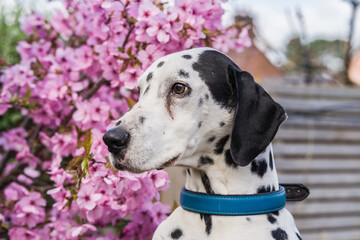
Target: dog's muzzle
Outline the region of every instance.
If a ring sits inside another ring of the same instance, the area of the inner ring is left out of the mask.
[[[130,134],[124,129],[120,127],[116,127],[111,129],[104,134],[103,139],[104,143],[108,146],[109,153],[110,152],[114,154],[118,153],[123,149],[126,147],[129,142],[130,138]]]

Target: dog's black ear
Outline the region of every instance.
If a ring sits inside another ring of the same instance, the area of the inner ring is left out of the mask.
[[[233,66],[229,65],[228,70],[230,85],[236,86],[236,97],[237,105],[234,120],[234,126],[232,131],[230,152],[235,163],[241,166],[246,166],[254,159],[270,144],[278,130],[279,126],[287,117],[287,116],[283,108],[271,98],[269,94],[259,85],[254,80],[250,73],[236,69]]]

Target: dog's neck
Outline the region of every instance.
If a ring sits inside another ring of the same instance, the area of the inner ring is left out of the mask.
[[[228,158],[226,161],[227,150],[223,150],[223,154],[214,154],[206,156],[201,156],[203,161],[199,160],[199,166],[196,168],[188,168],[186,171],[186,189],[197,192],[201,192],[211,194],[223,194],[221,195],[235,194],[240,195],[261,193],[274,191],[279,189],[279,185],[273,157],[273,152],[271,144],[262,153],[247,166],[243,167],[233,164],[232,165]],[[229,149],[229,143],[227,143],[223,149]]]

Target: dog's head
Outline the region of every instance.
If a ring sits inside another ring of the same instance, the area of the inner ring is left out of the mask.
[[[197,167],[197,162],[192,159],[203,153],[212,152],[216,154],[222,154],[224,145],[229,138],[231,139],[230,148],[232,159],[236,165],[246,166],[271,143],[280,125],[286,118],[285,111],[257,84],[249,73],[242,71],[225,55],[220,52],[210,48],[197,48],[176,53],[162,57],[152,64],[138,80],[140,95],[138,103],[118,121],[116,125],[107,132],[103,138],[111,154],[111,162],[117,169],[139,172],[175,165]]]

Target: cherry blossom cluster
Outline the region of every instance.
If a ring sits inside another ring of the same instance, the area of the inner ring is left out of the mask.
[[[223,27],[221,19],[224,11],[219,0],[177,0],[168,2],[157,0],[117,0],[63,0],[66,11],[56,11],[49,19],[36,12],[21,19],[21,28],[28,37],[19,43],[17,49],[21,57],[21,62],[13,66],[7,66],[0,74],[1,89],[0,96],[0,113],[17,112],[23,116],[19,126],[2,133],[0,137],[0,238],[5,235],[15,239],[150,239],[158,224],[165,219],[170,212],[170,207],[161,203],[159,191],[167,189],[169,182],[166,172],[157,170],[140,174],[134,174],[113,169],[109,163],[107,150],[101,139],[106,129],[137,101],[136,80],[155,59],[170,53],[194,47],[211,46],[226,52],[230,49],[240,50],[251,45],[246,26]]]

